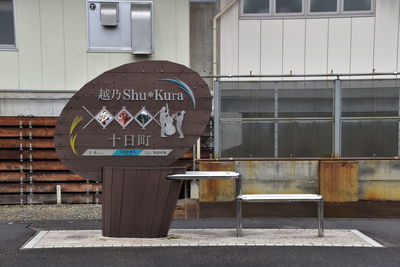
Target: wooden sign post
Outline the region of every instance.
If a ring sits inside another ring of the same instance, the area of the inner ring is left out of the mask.
[[[103,182],[103,235],[118,237],[158,237],[167,235],[181,185],[180,181],[166,181],[166,175],[185,172],[184,168],[170,166],[186,152],[190,149],[203,132],[208,123],[211,112],[211,97],[208,86],[196,72],[182,65],[166,61],[144,61],[124,65],[108,71],[88,83],[73,96],[61,113],[55,132],[56,151],[61,161],[72,171],[88,179]]]

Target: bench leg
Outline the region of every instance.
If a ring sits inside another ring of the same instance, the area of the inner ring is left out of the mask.
[[[323,200],[319,200],[321,201],[318,201],[318,235],[319,237],[323,237],[324,235],[324,221],[323,223],[324,217],[323,204]]]
[[[242,235],[242,201],[239,199],[237,199],[236,202],[236,217],[237,221],[236,230],[236,235],[237,237],[241,237]]]

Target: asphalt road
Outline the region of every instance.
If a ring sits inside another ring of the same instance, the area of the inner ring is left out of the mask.
[[[151,248],[83,248],[18,250],[37,230],[72,229],[100,229],[101,223],[97,221],[53,222],[39,222],[31,224],[0,224],[0,266],[203,266],[343,266],[396,266],[400,266],[400,219],[326,219],[326,228],[336,228],[357,229],[383,244],[386,248],[317,247],[187,247]],[[250,228],[309,228],[315,225],[315,219],[297,219],[248,219],[244,221],[244,226]],[[234,227],[235,223],[233,219],[202,219],[198,220],[177,220],[173,222],[172,228],[225,228]]]

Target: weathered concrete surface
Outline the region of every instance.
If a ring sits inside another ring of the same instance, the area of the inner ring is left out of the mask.
[[[216,2],[191,2],[190,5],[190,67],[201,75],[212,75],[212,21],[216,13]],[[205,79],[206,83],[212,88],[212,79]]]
[[[59,115],[73,93],[0,93],[0,116],[31,116],[29,115],[38,116],[57,116]]]
[[[335,169],[327,169],[321,178],[321,165],[328,161],[309,160],[301,161],[225,161],[201,162],[201,170],[238,171],[242,176],[242,193],[249,194],[274,193],[319,193],[323,194],[327,201],[338,202],[344,202],[362,200],[371,200],[375,201],[388,200],[400,200],[400,161],[396,160],[370,160],[348,161],[340,161],[338,167],[341,163],[344,167]],[[214,181],[213,180],[200,182],[200,202],[226,201],[234,201],[234,181]]]
[[[242,193],[247,194],[278,193],[318,193],[318,161],[236,161],[234,170],[242,174]]]
[[[359,171],[359,199],[364,200],[400,200],[400,161],[396,160],[368,160],[363,161],[358,161]]]

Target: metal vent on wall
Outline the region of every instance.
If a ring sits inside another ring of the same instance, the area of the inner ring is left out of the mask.
[[[153,24],[153,1],[99,1],[87,1],[88,23],[88,50],[91,52],[130,52],[133,54],[150,54],[154,51]]]

